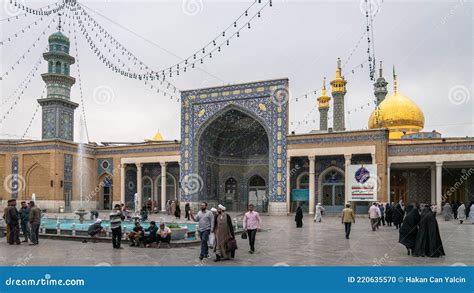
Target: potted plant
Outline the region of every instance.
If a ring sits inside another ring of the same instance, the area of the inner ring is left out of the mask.
[[[171,239],[174,240],[180,240],[184,239],[187,232],[188,232],[188,228],[185,226],[183,227],[178,224],[174,223],[169,223],[171,224],[166,225],[171,231]]]

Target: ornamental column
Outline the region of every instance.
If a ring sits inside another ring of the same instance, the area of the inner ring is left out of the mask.
[[[352,155],[350,154],[346,154],[344,155],[345,161],[345,199],[346,203],[348,198],[349,200],[350,192],[351,192],[350,187],[350,180],[349,167],[351,164],[351,159]]]
[[[309,214],[314,214],[315,204],[315,156],[309,156],[309,183]]]
[[[137,169],[137,185],[138,203],[138,209],[139,211],[142,207],[142,165],[141,163],[137,163],[136,165]]]
[[[391,163],[387,163],[387,202],[391,203],[392,199],[391,198],[391,189],[390,185],[391,175]]]
[[[121,168],[120,166],[121,172],[121,192],[120,203],[126,204],[125,203],[125,170],[126,168],[125,164],[121,164]]]
[[[166,177],[167,173],[166,168],[167,164],[166,162],[162,162],[160,163],[161,167],[161,207],[161,211],[165,212],[166,210]]]
[[[431,167],[430,165],[431,185],[431,204],[435,204],[436,202],[436,169],[434,165],[432,165]]]
[[[443,162],[436,162],[436,198],[437,212],[440,213],[442,208],[442,170]]]
[[[287,166],[286,170],[287,188],[287,195],[286,199],[287,203],[287,213],[290,213],[291,203],[291,186],[290,188],[291,180],[291,174],[292,172],[290,171],[291,167],[291,157],[287,156]]]

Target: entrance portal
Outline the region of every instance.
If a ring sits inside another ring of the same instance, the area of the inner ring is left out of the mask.
[[[230,108],[209,123],[200,136],[198,148],[199,160],[199,174],[203,181],[204,188],[200,194],[201,200],[205,200],[216,204],[221,203],[230,211],[242,211],[246,210],[248,202],[252,201],[257,206],[263,207],[263,199],[266,192],[266,183],[268,179],[269,145],[267,133],[261,123],[242,110]],[[247,175],[256,173],[265,175],[253,177],[246,182]]]
[[[339,212],[344,206],[345,202],[345,198],[344,196],[345,192],[344,175],[338,170],[333,169],[327,171],[322,174],[321,190],[322,194],[322,204],[326,209],[328,213],[335,212]]]

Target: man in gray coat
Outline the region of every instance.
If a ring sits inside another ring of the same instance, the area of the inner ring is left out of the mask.
[[[29,204],[30,209],[29,213],[30,233],[32,243],[29,245],[38,245],[39,243],[39,229],[41,221],[41,210],[37,207],[36,206],[34,201],[30,201]]]

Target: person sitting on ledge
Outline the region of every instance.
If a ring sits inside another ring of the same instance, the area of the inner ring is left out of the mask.
[[[95,223],[89,226],[88,230],[88,234],[91,236],[91,240],[92,242],[96,242],[96,236],[101,232],[103,228],[101,225],[102,220],[101,219],[97,219]]]
[[[157,246],[159,249],[162,242],[167,243],[168,248],[170,248],[171,232],[170,228],[166,226],[165,225],[164,223],[160,223],[158,232],[157,233],[157,240],[158,246]]]
[[[158,228],[155,221],[151,221],[150,224],[150,226],[144,230],[145,234],[144,239],[144,241],[143,241],[146,247],[151,247],[151,243],[156,242]]]
[[[139,221],[135,222],[135,226],[132,230],[132,231],[128,233],[128,236],[130,240],[130,246],[135,246],[140,247],[141,242],[143,237],[143,232],[144,230]]]

